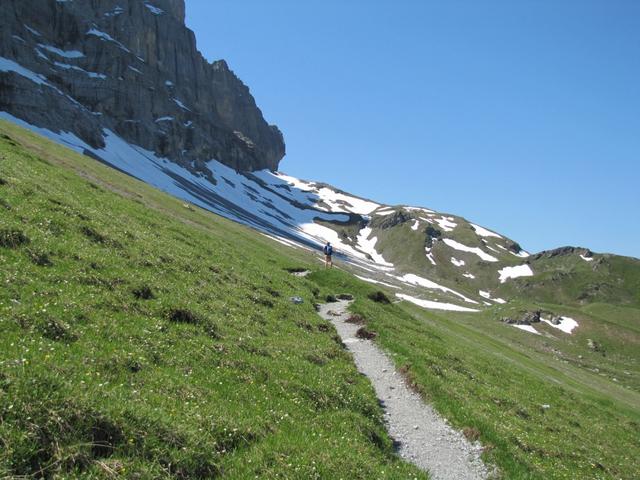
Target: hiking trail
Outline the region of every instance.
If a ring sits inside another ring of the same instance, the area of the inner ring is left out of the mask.
[[[318,314],[323,318],[333,323],[346,347],[352,354],[358,370],[369,378],[384,410],[384,418],[387,430],[398,446],[398,452],[401,457],[422,469],[428,471],[434,480],[479,480],[489,478],[489,472],[480,457],[482,447],[467,440],[461,432],[455,430],[430,406],[424,403],[418,394],[409,389],[401,374],[397,372],[391,359],[371,341],[357,338],[356,333],[360,325],[345,322],[351,316],[347,309],[351,302],[346,300],[320,305]]]

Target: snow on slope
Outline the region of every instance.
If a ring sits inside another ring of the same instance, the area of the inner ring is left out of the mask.
[[[452,248],[460,251],[472,253],[476,255],[481,259],[490,262],[498,262],[498,259],[488,254],[478,247],[469,247],[456,241],[452,239],[447,238],[442,241]]]
[[[470,225],[472,226],[476,233],[478,235],[482,237],[490,237],[503,238],[503,237],[480,226],[479,226],[472,223]]]
[[[512,278],[516,278],[529,276],[533,276],[534,274],[530,266],[526,264],[516,266],[506,267],[498,271],[499,275],[499,279],[500,283],[505,283],[508,279]]]
[[[434,301],[420,299],[406,294],[396,293],[397,297],[403,300],[405,300],[427,309],[445,310],[450,311],[473,312],[477,312],[480,310],[460,306],[453,304]]]

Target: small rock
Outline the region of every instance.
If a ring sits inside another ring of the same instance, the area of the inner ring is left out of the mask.
[[[304,301],[301,297],[297,296],[295,296],[290,298],[291,302],[295,304],[302,304]]]
[[[551,406],[548,404],[544,404],[540,406],[542,407],[542,409],[546,410],[550,408]]]

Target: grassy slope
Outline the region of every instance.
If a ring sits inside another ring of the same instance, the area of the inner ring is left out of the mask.
[[[395,361],[426,399],[457,427],[466,429],[471,435],[478,434],[488,448],[486,459],[500,466],[506,479],[563,479],[638,478],[640,473],[640,395],[632,388],[640,375],[638,349],[629,349],[623,366],[611,361],[610,367],[620,374],[628,367],[633,377],[623,385],[578,364],[606,366],[608,358],[581,347],[585,357],[584,362],[575,361],[577,357],[560,333],[554,333],[556,339],[537,337],[507,326],[494,319],[497,313],[490,310],[480,314],[439,314],[425,311],[409,304],[381,306],[364,299],[367,287],[361,289],[350,280],[331,273],[320,272],[314,277],[323,277],[321,284],[331,285],[333,290],[348,289],[359,295],[352,309],[368,319],[368,328],[377,332],[380,345],[392,354]],[[598,330],[596,318],[582,327]]]
[[[0,123],[0,153],[0,347],[0,477],[22,475],[109,478],[118,475],[134,478],[209,478],[221,473],[231,478],[425,478],[411,466],[397,460],[382,425],[381,413],[371,386],[360,375],[335,338],[335,331],[315,314],[312,304],[316,284],[290,275],[283,268],[306,265],[292,252],[248,229],[198,209],[186,209],[182,203],[139,182],[6,123]],[[307,301],[295,307],[288,299],[297,294]]]
[[[55,462],[51,470],[83,465],[97,476],[119,467],[153,476],[190,476],[220,468],[236,477],[259,475],[306,478],[321,468],[324,478],[382,476],[406,478],[412,469],[393,461],[370,387],[357,374],[322,322],[307,303],[295,308],[286,301],[289,295],[300,294],[306,298],[349,290],[358,297],[353,309],[366,317],[378,340],[428,400],[456,426],[468,428],[490,447],[486,455],[510,479],[591,478],[637,478],[640,474],[640,397],[637,393],[638,353],[624,338],[638,328],[637,310],[596,304],[580,308],[582,327],[610,333],[606,356],[585,351],[583,336],[544,339],[528,335],[497,322],[498,310],[471,315],[430,313],[409,305],[380,305],[365,298],[373,288],[338,270],[317,272],[304,281],[282,274],[283,267],[305,265],[311,257],[282,247],[242,227],[199,210],[192,211],[156,191],[5,124],[9,134],[56,163],[63,163],[103,187],[97,190],[68,171],[32,159],[6,163],[16,171],[7,176],[4,166],[12,148],[3,145],[0,196],[14,208],[0,217],[33,238],[30,244],[14,250],[1,249],[3,284],[12,286],[0,295],[1,333],[0,443],[19,446],[0,452],[0,469],[14,468],[15,459]],[[86,442],[102,421],[120,430],[114,452],[93,452]],[[198,325],[176,324],[166,319],[168,310],[184,307],[201,317]],[[64,319],[73,337],[53,340],[47,319]],[[116,244],[96,244],[78,231],[87,223]],[[130,291],[144,284],[150,286],[158,298],[150,301],[135,300]],[[32,401],[27,392],[36,388],[53,398],[45,402]],[[43,252],[54,262],[50,268],[32,264]],[[610,379],[628,369],[632,375],[620,385]],[[114,188],[137,202],[125,201],[105,191]],[[609,373],[602,376],[589,370],[595,365]],[[66,207],[50,203],[49,197],[63,201]],[[273,298],[267,288],[282,293]],[[19,295],[23,303],[11,302]]]

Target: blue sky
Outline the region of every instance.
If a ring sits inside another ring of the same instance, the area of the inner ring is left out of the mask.
[[[515,239],[532,252],[564,245],[586,246],[600,252],[611,252],[640,257],[640,6],[637,0],[438,1],[344,0],[303,1],[297,0],[187,0],[187,25],[196,32],[198,47],[208,60],[223,59],[250,88],[268,122],[278,124],[285,136],[288,152],[279,169],[297,177],[330,183],[347,191],[385,203],[420,205],[460,215]]]

